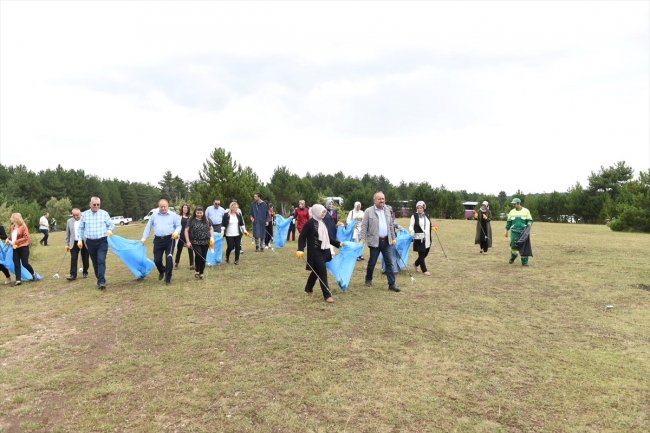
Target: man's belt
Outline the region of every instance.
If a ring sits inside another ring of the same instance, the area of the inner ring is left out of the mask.
[[[86,238],[86,241],[91,242],[101,242],[107,239],[107,237],[103,237],[95,239]]]
[[[379,241],[386,241],[388,240],[388,236],[384,236],[386,237],[379,237]]]
[[[161,239],[171,238],[171,234],[170,235],[160,236],[156,236],[156,235],[153,237]]]

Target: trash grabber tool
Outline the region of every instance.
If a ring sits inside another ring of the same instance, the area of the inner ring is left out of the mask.
[[[441,242],[438,235],[437,234],[437,227],[434,226],[434,231],[438,240],[444,255],[448,263],[449,261],[448,257],[447,257]]]
[[[57,272],[53,275],[53,279],[54,278],[58,279],[59,277],[59,273],[62,266],[64,260],[67,255],[68,251],[67,248],[66,250],[58,268]]]
[[[267,235],[268,233],[271,237],[269,244],[275,244],[273,235],[268,230],[268,228],[265,228],[266,232]],[[271,246],[271,251],[277,253],[274,248],[275,247]]]
[[[416,280],[415,279],[410,272],[407,265],[404,261],[401,255],[396,247],[394,248],[398,255],[402,263],[409,274],[410,278],[412,283],[415,284]]]

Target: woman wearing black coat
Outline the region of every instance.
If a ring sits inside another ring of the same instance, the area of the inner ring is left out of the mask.
[[[175,258],[175,265],[174,269],[178,269],[180,259],[183,248],[186,246],[187,240],[185,237],[185,229],[187,225],[187,222],[191,216],[190,206],[186,203],[182,205],[181,210],[180,219],[181,217],[181,232],[180,238],[177,245],[177,250]],[[187,248],[189,259],[190,269],[195,270],[194,261],[194,252],[191,248]]]
[[[307,261],[306,270],[311,271],[304,290],[311,296],[313,296],[313,288],[317,280],[320,280],[320,284],[325,301],[329,303],[333,302],[332,294],[328,288],[327,273],[325,263],[331,260],[331,255],[330,244],[338,248],[344,247],[337,239],[329,237],[327,228],[323,222],[326,212],[325,208],[318,203],[311,207],[312,219],[308,220],[303,227],[298,240],[298,250],[295,254],[299,258],[303,257],[305,246],[307,247]]]

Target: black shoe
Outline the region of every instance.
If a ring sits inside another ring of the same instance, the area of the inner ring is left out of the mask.
[[[394,285],[390,286],[389,285],[389,290],[395,292],[400,292],[401,290]]]
[[[522,266],[528,267],[529,266],[528,263],[522,263]]]
[[[159,279],[159,281],[163,279],[164,277],[164,273],[159,273],[158,281]]]
[[[226,263],[230,263],[229,260],[229,258],[226,258],[225,262],[226,260]]]
[[[105,284],[98,284],[97,287],[100,290],[105,290],[106,288]]]
[[[367,281],[369,280],[365,281],[365,285],[368,287],[372,287],[372,283],[371,279],[370,281]]]
[[[513,264],[515,260],[516,259],[511,258],[508,263],[511,264]]]
[[[75,276],[71,276],[67,277],[68,282],[69,281],[72,281],[76,280],[77,277]]]
[[[12,286],[12,287],[19,286],[21,285],[21,281],[17,281],[13,283]]]
[[[84,278],[88,278],[88,273],[85,273],[81,276]]]
[[[166,284],[165,282],[166,286],[170,286],[171,284],[171,282],[166,282]]]
[[[235,265],[239,265],[239,261],[235,261],[234,264]]]

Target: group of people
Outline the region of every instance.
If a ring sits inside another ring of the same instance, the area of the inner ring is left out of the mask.
[[[153,251],[155,265],[159,273],[158,279],[170,286],[173,271],[178,269],[183,247],[188,250],[190,269],[194,270],[196,279],[203,279],[208,249],[213,247],[215,232],[226,238],[226,263],[230,263],[230,254],[234,252],[234,264],[239,265],[242,235],[249,235],[236,199],[231,202],[227,210],[221,207],[218,198],[207,209],[197,205],[192,213],[187,203],[182,205],[180,215],[170,212],[168,200],[161,199],[158,204],[158,212],[153,214],[146,225],[141,240],[144,245],[152,230],[154,234]],[[297,208],[291,210],[292,225],[287,236],[295,239],[295,229],[299,231],[297,257],[302,258],[307,249],[306,268],[310,273],[304,290],[312,297],[315,284],[319,280],[325,302],[334,302],[329,288],[325,264],[332,259],[332,247],[343,248],[343,244],[336,238],[336,226],[342,224],[330,199],[325,206],[317,204],[307,209],[304,200],[300,200]],[[82,261],[82,277],[87,279],[90,262],[92,262],[98,289],[106,289],[105,271],[109,237],[113,235],[114,225],[108,213],[101,209],[101,199],[92,196],[88,210],[82,212],[77,208],[72,209],[72,216],[66,224],[65,247],[71,256],[69,281],[76,280],[78,275],[78,256]],[[374,270],[380,252],[383,257],[389,291],[401,292],[396,285],[392,256],[395,243],[395,217],[390,206],[386,205],[384,195],[381,191],[374,194],[372,207],[362,210],[360,202],[356,202],[346,218],[346,224],[356,223],[353,233],[354,241],[368,246],[370,253],[366,270],[365,286],[372,287]],[[21,215],[15,212],[10,218],[11,226],[9,236],[0,225],[0,239],[13,247],[13,260],[16,277],[14,285],[21,285],[21,266],[36,278],[36,274],[29,262],[29,233]],[[415,271],[430,276],[425,260],[431,248],[433,226],[423,201],[418,201],[408,229],[413,236],[413,251],[419,254],[414,264]],[[256,251],[263,252],[273,232],[274,213],[272,204],[266,203],[259,192],[254,194],[249,213]],[[513,208],[508,215],[505,236],[510,236],[511,255],[509,263],[514,263],[520,252],[516,241],[529,233],[533,220],[529,211],[522,206],[519,197],[512,200]],[[492,244],[491,213],[488,202],[484,201],[475,215],[477,222],[475,241],[480,247],[480,254],[487,254]],[[5,284],[11,284],[10,274],[4,265],[0,265],[0,271],[6,276]],[[528,266],[528,255],[521,255],[522,266]],[[47,246],[47,235],[39,243]],[[173,250],[176,246],[177,250],[174,259]],[[356,260],[364,260],[362,255]]]

